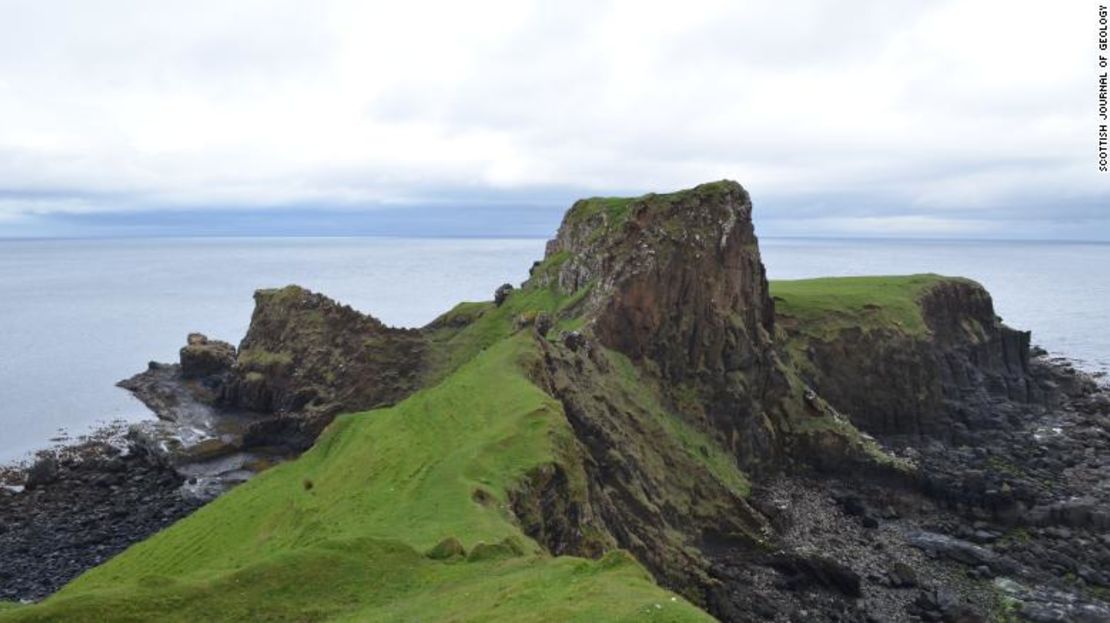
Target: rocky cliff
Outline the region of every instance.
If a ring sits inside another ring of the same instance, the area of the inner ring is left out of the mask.
[[[1030,372],[1030,333],[1007,328],[996,316],[990,295],[982,286],[970,280],[929,275],[835,279],[776,283],[783,348],[810,386],[850,417],[862,430],[885,437],[942,438],[949,441],[965,439],[968,430],[1009,426],[1006,405],[1014,402],[1041,404],[1051,399]],[[868,291],[868,300],[846,300],[823,307],[828,291],[849,292],[855,289]],[[899,316],[883,315],[882,300],[888,297],[909,307]]]
[[[250,433],[253,443],[269,444],[282,443],[307,447],[338,413],[357,411],[393,404],[418,388],[424,367],[424,342],[418,330],[389,328],[376,319],[296,286],[255,292],[255,307],[248,332],[239,346],[238,354],[220,399],[221,403],[255,412],[279,414],[280,418],[255,425]]]
[[[676,193],[577,201],[525,284],[498,288],[491,302],[462,303],[422,329],[397,329],[297,286],[258,292],[250,330],[238,348],[196,337],[183,349],[181,365],[153,367],[126,384],[171,420],[197,404],[247,421],[236,448],[280,444],[312,449],[219,498],[209,507],[82,578],[45,607],[111,610],[122,589],[136,618],[151,618],[169,598],[200,619],[258,612],[226,596],[253,595],[270,618],[438,618],[464,610],[479,620],[547,609],[557,617],[698,619],[693,604],[724,620],[978,620],[1007,612],[992,577],[1006,576],[1006,600],[1064,608],[1064,621],[1079,611],[1110,614],[1096,594],[1069,589],[1043,553],[1067,556],[1066,571],[1092,585],[1107,579],[1096,570],[1110,551],[1093,540],[1104,518],[1102,497],[1081,507],[1065,506],[1109,468],[1096,452],[1110,446],[1095,389],[1078,376],[1029,357],[1029,335],[1001,325],[983,288],[966,280],[924,276],[767,283],[751,218],[751,198],[739,184],[723,180]],[[1021,455],[1058,416],[1069,459],[1055,470],[1047,449],[1032,463]],[[1065,516],[1086,540],[1082,549],[1046,541],[1038,531]],[[296,597],[308,582],[314,603]]]
[[[723,180],[676,193],[628,199],[598,198],[578,201],[566,215],[558,233],[520,291],[509,295],[505,304],[543,290],[566,303],[540,313],[551,315],[538,329],[546,366],[533,378],[559,401],[576,435],[587,476],[587,495],[582,500],[610,540],[634,553],[662,581],[700,603],[727,611],[731,608],[724,582],[713,569],[713,555],[722,548],[735,547],[749,551],[781,547],[765,515],[748,504],[749,481],[789,466],[881,471],[894,469],[894,462],[871,444],[821,398],[808,391],[775,351],[773,307],[751,220],[751,200],[741,185]]]
[[[716,182],[678,193],[630,199],[591,199],[577,202],[567,214],[533,281],[540,285],[550,284],[566,295],[586,291],[582,309],[574,311],[583,319],[584,329],[603,346],[623,354],[657,379],[666,395],[666,402],[696,427],[713,435],[746,470],[758,469],[787,459],[788,435],[803,424],[832,419],[803,401],[802,392],[776,356],[773,346],[773,307],[751,220],[751,202],[748,193],[736,182]]]

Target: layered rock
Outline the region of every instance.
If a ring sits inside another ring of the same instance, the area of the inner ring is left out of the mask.
[[[424,365],[424,344],[419,331],[387,327],[378,320],[323,296],[295,286],[277,290],[261,290],[255,293],[255,306],[249,330],[240,345],[232,376],[225,386],[221,400],[223,404],[256,412],[285,415],[279,425],[270,422],[256,432],[254,442],[263,442],[265,437],[288,443],[290,434],[299,438],[298,445],[307,446],[337,413],[364,410],[394,403],[418,388]]]
[[[808,392],[775,352],[773,307],[751,220],[751,199],[736,182],[722,181],[675,193],[624,200],[586,199],[573,206],[521,294],[549,289],[569,302],[555,311],[550,325],[578,327],[562,333],[538,327],[546,365],[535,377],[559,401],[578,439],[588,479],[587,502],[600,527],[616,544],[633,552],[664,584],[726,613],[730,597],[713,568],[714,553],[726,548],[750,552],[779,548],[769,521],[746,501],[748,477],[760,477],[790,464],[878,469],[885,459],[822,399]],[[814,562],[811,555],[783,550],[781,559]]]
[[[152,363],[147,371],[121,382],[164,420],[195,428],[210,429],[214,436],[224,438],[221,452],[206,452],[206,456],[252,447],[271,446],[302,450],[310,446],[320,432],[339,413],[365,410],[395,403],[416,390],[424,380],[426,343],[419,330],[390,328],[371,316],[296,286],[255,292],[256,305],[248,331],[238,348],[196,332],[189,335],[177,365]],[[230,439],[225,433],[229,423],[221,414],[232,417],[232,428],[243,431]]]
[[[651,195],[629,200],[585,200],[577,202],[567,214],[556,238],[548,245],[546,262],[566,257],[557,270],[558,288],[569,293],[588,287],[593,329],[603,344],[638,360],[646,358],[657,363],[664,377],[677,383],[696,376],[717,376],[754,367],[759,359],[767,362],[773,318],[773,309],[751,219],[751,202],[748,193],[736,182],[718,182],[667,195]]]
[[[845,327],[821,327],[833,321],[834,312],[816,318],[798,319],[786,314],[781,319],[785,340],[807,382],[862,429],[875,435],[949,438],[969,429],[1008,426],[1006,407],[1010,402],[1040,404],[1050,399],[1031,374],[1029,365],[1030,333],[1009,328],[997,318],[989,293],[978,283],[965,279],[927,275],[913,278],[921,281],[920,291],[910,296],[924,327],[917,331],[897,323],[870,325],[862,316],[873,310],[849,309],[842,313],[862,315],[858,323]],[[881,285],[877,277],[875,290],[893,287]]]
[[[202,333],[190,333],[187,338],[187,343],[179,352],[182,377],[186,379],[197,379],[221,375],[231,370],[236,360],[236,348],[227,342],[215,340],[210,340]]]
[[[567,214],[556,238],[548,244],[545,260],[534,269],[533,284],[554,286],[566,294],[588,291],[581,309],[574,310],[585,319],[585,329],[605,347],[624,354],[659,378],[672,405],[697,426],[714,435],[745,469],[761,469],[782,461],[792,441],[784,437],[797,428],[791,418],[826,420],[829,413],[802,400],[801,391],[776,356],[772,339],[774,327],[773,306],[751,219],[751,201],[747,192],[736,182],[722,181],[667,195],[648,195],[635,199],[590,199],[577,202]]]

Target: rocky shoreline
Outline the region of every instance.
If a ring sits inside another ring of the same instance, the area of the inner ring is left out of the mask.
[[[158,456],[150,453],[139,443],[122,447],[99,439],[39,453],[39,458],[27,469],[4,469],[4,485],[0,490],[0,601],[35,601],[49,595],[77,576],[192,512],[205,502],[183,491],[185,478]]]
[[[714,609],[725,620],[920,621],[970,622],[1022,620],[1043,623],[1103,623],[1110,620],[1110,391],[1066,360],[1041,356],[1032,360],[1033,375],[1059,393],[1052,408],[1029,405],[1015,414],[1012,428],[972,432],[958,444],[925,443],[888,449],[913,458],[918,477],[900,483],[859,474],[784,474],[754,489],[752,504],[772,521],[777,536],[768,554],[729,544],[713,549],[713,574],[725,587]]]
[[[296,449],[244,444],[252,425],[267,418],[256,413],[213,406],[203,380],[207,374],[219,372],[234,348],[222,342],[209,342],[201,334],[192,334],[178,364],[151,363],[146,371],[119,383],[147,404],[158,419],[104,428],[74,443],[40,451],[30,464],[0,467],[0,601],[36,601],[51,594],[78,575],[193,512],[218,495],[272,465],[295,455]]]

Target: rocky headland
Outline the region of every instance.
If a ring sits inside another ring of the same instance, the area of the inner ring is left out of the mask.
[[[53,475],[21,492],[0,493],[2,516],[38,518],[0,527],[0,548],[28,559],[18,581],[0,576],[0,598],[39,598],[58,584],[31,578],[46,569],[29,559],[65,560],[65,579],[169,523],[228,486],[264,472],[186,519],[82,577],[41,605],[0,612],[0,620],[41,620],[124,612],[135,620],[163,614],[167,602],[181,605],[173,616],[225,619],[434,618],[519,620],[547,608],[553,618],[696,620],[706,614],[724,621],[1110,621],[1110,392],[1066,362],[1031,348],[1031,334],[1002,324],[984,287],[967,279],[931,275],[767,282],[754,231],[749,194],[726,180],[671,194],[577,201],[525,284],[498,288],[492,301],[461,304],[422,329],[398,329],[298,286],[258,292],[250,329],[239,347],[191,334],[176,364],[158,364],[121,383],[155,411],[164,424],[132,432],[133,450],[86,463],[53,464]],[[48,506],[92,490],[101,496],[77,505],[97,509],[75,525],[107,537],[46,555],[50,539],[63,539]],[[419,582],[353,593],[343,588],[385,560],[391,574],[420,573],[466,591],[465,607]],[[144,505],[159,517],[126,529],[126,509]],[[102,474],[126,474],[101,487]],[[296,571],[320,566],[312,579]]]

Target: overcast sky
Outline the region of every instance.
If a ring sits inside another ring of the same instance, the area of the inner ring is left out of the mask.
[[[0,0],[0,236],[119,233],[319,233],[318,223],[375,231],[378,216],[410,233],[544,234],[575,197],[667,191],[719,178],[737,179],[753,193],[757,230],[764,235],[816,235],[1110,239],[1110,174],[1096,172],[1095,2],[932,0],[645,2],[556,1],[378,2]]]

